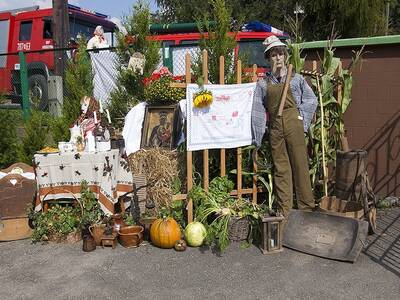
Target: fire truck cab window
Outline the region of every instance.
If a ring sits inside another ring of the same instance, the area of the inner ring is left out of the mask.
[[[24,21],[26,22],[21,22],[20,24],[19,41],[27,41],[31,40],[32,25],[32,21]]]
[[[43,39],[51,39],[53,37],[52,32],[52,27],[51,20],[44,20],[43,33]]]

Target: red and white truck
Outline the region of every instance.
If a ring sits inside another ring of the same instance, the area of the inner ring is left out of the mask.
[[[19,63],[19,58],[17,54],[20,51],[25,52],[28,75],[28,80],[30,93],[40,99],[40,108],[45,109],[47,105],[48,95],[48,80],[54,70],[54,61],[55,57],[54,53],[53,24],[52,20],[53,12],[52,8],[45,9],[41,9],[37,6],[24,8],[0,12],[0,94],[7,95],[14,99],[18,99],[20,94]],[[103,26],[105,32],[113,32],[116,25],[108,19],[108,16],[68,4],[69,26],[70,38],[75,41],[78,35],[83,35],[89,38],[93,35],[93,31],[97,25]]]

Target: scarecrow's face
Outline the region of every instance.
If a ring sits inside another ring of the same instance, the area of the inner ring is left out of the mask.
[[[87,111],[89,106],[90,100],[90,98],[88,97],[84,97],[81,101],[81,110],[83,114],[86,114]]]
[[[280,49],[276,49],[272,48],[270,51],[270,61],[273,72],[274,71],[283,67],[284,67],[285,59],[285,55],[284,51]]]

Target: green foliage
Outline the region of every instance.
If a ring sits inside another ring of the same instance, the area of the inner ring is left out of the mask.
[[[135,222],[132,215],[128,213],[125,213],[123,217],[123,219],[124,223],[128,226],[134,225],[135,223]]]
[[[197,18],[197,24],[201,37],[199,44],[201,50],[207,50],[208,54],[209,80],[212,83],[219,83],[219,60],[220,56],[223,56],[225,60],[224,68],[225,80],[226,83],[233,83],[235,76],[235,69],[233,68],[234,60],[234,49],[236,46],[235,36],[236,32],[232,35],[227,34],[231,31],[231,9],[225,5],[225,0],[208,0],[212,9],[210,14],[204,12],[201,18]],[[197,78],[202,77],[201,74],[202,58],[200,54],[194,66],[194,71]],[[212,27],[210,25],[210,20],[214,20],[217,24]],[[209,37],[205,37],[207,33]]]
[[[293,65],[293,69],[296,73],[300,73],[300,72],[304,67],[305,61],[305,57],[301,57],[301,54],[302,50],[299,45],[300,44],[288,43],[288,49],[290,54],[289,59],[289,63]]]
[[[31,237],[34,242],[51,240],[56,241],[65,238],[67,234],[75,232],[78,228],[80,221],[80,208],[76,207],[55,205],[51,207],[45,212],[33,213],[32,212],[29,214],[34,226],[32,237]]]
[[[198,186],[194,186],[187,197],[192,199],[194,204],[196,220],[198,220],[206,226],[207,232],[206,242],[209,244],[215,242],[220,251],[224,251],[229,244],[228,230],[229,221],[231,217],[248,217],[257,220],[264,214],[267,212],[266,206],[254,204],[247,200],[242,198],[233,198],[230,194],[235,184],[226,177],[215,177],[210,183],[208,192]]]
[[[21,122],[21,111],[15,111],[1,110],[0,113],[0,165],[0,169],[5,168],[14,163],[17,162],[19,147],[19,140],[17,134],[18,118]]]
[[[81,220],[81,228],[89,227],[91,225],[100,223],[104,217],[104,213],[101,208],[99,203],[96,198],[93,192],[88,188],[88,184],[85,180],[81,182],[81,196],[80,200],[83,208],[83,214]]]
[[[84,95],[89,95],[87,96],[93,95],[93,76],[90,57],[86,51],[86,40],[81,38],[78,42],[78,47],[75,58],[68,64],[65,76],[65,89],[67,94],[64,100],[63,109],[63,117],[67,126],[73,123],[77,119],[81,112],[81,108],[80,101]]]
[[[156,104],[165,105],[176,103],[185,98],[185,89],[179,88],[170,87],[170,83],[174,81],[172,76],[162,76],[157,80],[152,81],[144,88],[144,98],[148,104],[152,105]]]
[[[93,75],[91,67],[91,61],[86,49],[87,41],[83,38],[78,41],[78,48],[76,51],[74,60],[69,60],[66,70],[64,84],[66,93],[63,104],[62,116],[58,118],[54,118],[50,124],[51,133],[55,144],[61,141],[65,141],[69,140],[70,136],[69,128],[81,113],[81,106],[80,101],[84,95],[93,96]]]
[[[174,195],[179,194],[182,190],[182,182],[180,178],[178,177],[180,176],[177,176],[173,179],[171,188],[172,190],[172,194]]]
[[[36,152],[43,148],[49,143],[49,126],[51,122],[51,116],[47,113],[39,111],[33,110],[31,112],[31,116],[25,124],[25,133],[21,144],[19,157],[20,161],[24,162],[28,164],[32,164],[33,157]]]
[[[383,34],[385,18],[384,14],[385,10],[385,0],[359,0],[355,1],[345,0],[323,0],[319,1],[311,0],[282,0],[268,1],[256,0],[252,1],[240,0],[225,0],[226,6],[232,10],[232,20],[242,20],[247,21],[258,20],[285,31],[294,33],[291,27],[291,23],[289,17],[295,19],[296,2],[305,13],[296,15],[302,24],[298,29],[302,32],[302,36],[307,40],[321,40],[325,39],[329,36],[332,24],[334,21],[342,38],[379,35]],[[197,16],[205,12],[210,13],[212,9],[206,1],[162,0],[156,0],[157,3],[160,8],[160,19],[164,22],[192,22],[197,19]],[[392,0],[390,14],[391,28],[391,32],[395,33],[400,31],[400,4],[399,0]]]
[[[159,218],[163,218],[170,217],[176,220],[182,230],[187,226],[184,213],[185,209],[185,203],[184,201],[176,200],[178,201],[173,201],[169,207],[164,206],[160,208],[158,212],[158,216]]]
[[[120,119],[125,117],[131,107],[144,100],[144,86],[143,79],[151,74],[156,67],[160,59],[159,50],[159,43],[155,41],[149,41],[146,37],[150,36],[150,25],[152,22],[152,18],[148,4],[146,4],[141,0],[133,6],[133,11],[131,15],[125,17],[123,23],[128,32],[127,36],[120,32],[116,33],[118,42],[117,52],[120,65],[118,69],[117,88],[111,94],[109,108],[112,119]],[[138,70],[133,70],[127,67],[129,59],[134,52],[143,53],[145,60],[144,71],[142,75]]]

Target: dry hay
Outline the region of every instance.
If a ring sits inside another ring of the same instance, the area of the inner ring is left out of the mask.
[[[129,160],[131,168],[133,174],[145,174],[146,180],[149,185],[147,188],[147,197],[155,202],[157,212],[160,207],[165,206],[169,207],[172,202],[172,186],[173,180],[179,175],[177,152],[160,148],[147,149],[143,149],[129,156]]]

